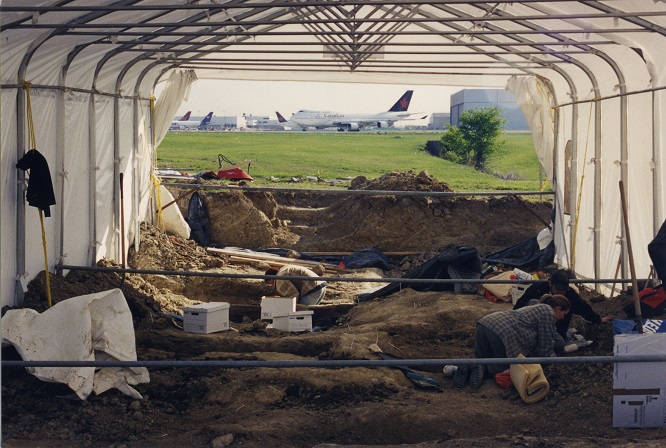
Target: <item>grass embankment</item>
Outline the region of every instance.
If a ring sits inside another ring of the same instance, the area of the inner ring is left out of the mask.
[[[423,150],[428,140],[439,140],[443,132],[404,132],[394,131],[386,133],[363,132],[359,133],[311,132],[169,132],[158,149],[158,167],[163,168],[189,169],[191,173],[218,170],[218,153],[235,162],[256,159],[251,165],[249,174],[255,179],[254,186],[276,185],[271,179],[278,178],[284,187],[290,179],[311,176],[327,179],[351,178],[362,175],[371,180],[392,171],[423,171],[448,184],[454,191],[483,191],[500,190],[539,191],[539,165],[533,146],[531,133],[508,133],[503,135],[504,147],[489,159],[486,173],[432,156]],[[247,165],[240,166],[247,171]]]

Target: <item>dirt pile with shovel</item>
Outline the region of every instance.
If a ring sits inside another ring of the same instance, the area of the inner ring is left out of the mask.
[[[22,369],[2,369],[2,447],[293,447],[368,446],[469,447],[484,446],[517,447],[656,447],[662,445],[666,430],[625,430],[612,428],[612,367],[608,364],[543,366],[552,390],[544,400],[530,405],[523,403],[515,390],[503,390],[490,378],[478,390],[456,389],[438,366],[414,369],[439,384],[441,391],[419,388],[398,369],[361,367],[345,368],[274,368],[163,367],[150,369],[151,383],[136,386],[144,400],[133,400],[114,389],[84,401],[64,399],[72,393],[65,385],[42,382]],[[473,354],[475,323],[484,314],[511,308],[511,304],[490,302],[481,294],[456,295],[452,292],[416,292],[408,287],[390,296],[355,304],[356,294],[383,283],[367,282],[330,282],[323,304],[311,308],[316,322],[328,328],[318,332],[292,333],[267,328],[267,321],[260,319],[260,297],[272,293],[261,279],[221,278],[129,274],[122,283],[117,273],[70,272],[66,277],[51,277],[54,301],[121,286],[132,312],[139,360],[216,360],[309,361],[379,359],[368,347],[374,343],[389,355],[402,358],[443,359],[470,358]],[[215,236],[228,245],[258,247],[270,243],[298,251],[309,249],[348,251],[380,244],[383,251],[413,250],[413,254],[391,256],[392,274],[423,262],[453,242],[473,244],[482,252],[518,242],[537,233],[543,226],[517,199],[468,200],[333,196],[286,193],[255,194],[203,192],[213,221],[228,219],[236,223]],[[264,265],[233,262],[228,256],[212,253],[190,242],[144,225],[139,253],[129,252],[130,266],[141,269],[188,270],[240,274],[263,274]],[[185,333],[179,321],[169,316],[198,301],[229,301],[232,330],[209,334]],[[575,355],[611,355],[613,348],[611,325],[594,326],[574,317],[573,325],[593,343]],[[600,314],[621,313],[626,298],[608,299],[585,290],[584,295]],[[30,284],[25,306],[45,310],[44,273]],[[381,278],[390,274],[376,268],[342,271],[341,277]],[[527,204],[540,216],[548,216],[547,204]],[[3,359],[16,359],[19,355],[5,347]],[[362,225],[367,221],[377,224],[375,231]],[[233,202],[232,217],[222,212]],[[403,220],[400,213],[409,213],[411,220]]]

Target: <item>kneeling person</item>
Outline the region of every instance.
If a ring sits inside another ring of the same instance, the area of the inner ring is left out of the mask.
[[[567,298],[561,295],[544,295],[538,304],[514,310],[500,311],[485,316],[478,321],[476,331],[475,358],[514,358],[521,354],[527,357],[542,357],[555,356],[554,347],[557,332],[556,327],[556,322],[564,318],[570,310],[571,306]],[[462,388],[468,380],[472,388],[480,388],[486,369],[481,364],[471,366],[459,366],[454,377],[454,385]],[[491,376],[507,369],[508,365],[493,364],[486,367],[488,372]]]
[[[266,271],[265,275],[289,276],[302,277],[312,277],[312,280],[288,279],[266,280],[274,289],[277,294],[283,297],[298,297],[298,304],[307,305],[315,305],[319,304],[325,295],[327,282],[315,279],[320,276],[306,267],[296,265],[286,265],[278,270],[271,268]]]

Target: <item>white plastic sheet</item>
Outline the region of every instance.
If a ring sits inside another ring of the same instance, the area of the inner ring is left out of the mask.
[[[191,230],[179,209],[177,204],[174,203],[163,210],[161,213],[165,231],[185,239],[189,239]],[[173,195],[162,185],[160,185],[160,196],[162,207],[174,201]]]
[[[24,361],[137,361],[135,338],[131,314],[125,298],[120,288],[108,291],[71,298],[58,303],[41,314],[31,309],[9,310],[1,319],[3,344],[8,343],[14,345]],[[66,384],[84,401],[91,393],[100,394],[115,387],[127,395],[139,399],[143,396],[130,385],[150,382],[147,368],[102,368],[97,370],[93,367],[36,367],[26,369],[41,380]]]

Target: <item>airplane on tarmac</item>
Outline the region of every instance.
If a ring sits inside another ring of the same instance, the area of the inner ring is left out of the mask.
[[[190,119],[191,111],[187,111],[185,115],[184,115],[178,120],[176,121],[188,121]]]
[[[209,112],[201,121],[195,120],[189,120],[190,114],[190,110],[179,120],[173,120],[168,130],[179,130],[201,128],[209,124],[213,116],[213,112]]]
[[[379,128],[386,128],[392,126],[397,120],[414,120],[410,116],[418,114],[407,112],[413,92],[413,90],[407,90],[393,106],[388,111],[375,114],[364,115],[343,113],[330,111],[324,111],[302,110],[291,116],[290,121],[304,130],[311,128],[322,129],[335,127],[340,131],[358,131],[364,127],[369,126],[373,126]]]
[[[276,110],[276,114],[279,124],[286,127],[293,128],[298,127],[298,125],[297,125],[291,121],[286,119],[277,111]]]

